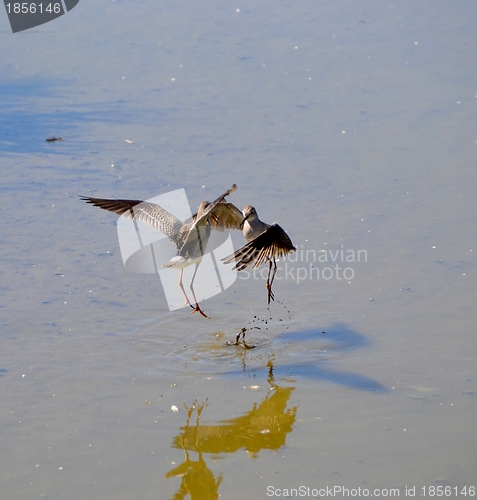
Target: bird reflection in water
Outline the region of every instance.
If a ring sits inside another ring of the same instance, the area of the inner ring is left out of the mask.
[[[254,405],[252,409],[242,416],[227,420],[221,421],[215,425],[200,425],[201,413],[207,404],[207,400],[201,405],[196,405],[195,401],[189,409],[185,404],[187,415],[186,425],[181,428],[181,433],[173,439],[173,448],[183,448],[186,461],[166,474],[166,478],[178,476],[182,478],[179,490],[171,499],[178,500],[184,499],[188,493],[191,500],[208,500],[217,499],[219,495],[218,489],[222,479],[222,474],[216,479],[203,458],[203,454],[214,454],[233,453],[245,448],[251,457],[255,458],[262,449],[277,450],[284,446],[287,435],[291,432],[296,416],[297,407],[286,409],[289,399],[294,387],[282,387],[274,383],[273,374],[273,364],[269,362],[269,372],[268,383],[272,386],[262,402]],[[198,453],[198,461],[192,461],[188,455],[192,452]],[[194,427],[189,424],[194,410],[197,416]]]
[[[215,500],[219,498],[218,488],[222,480],[222,474],[216,480],[214,475],[207,466],[203,458],[201,450],[194,449],[199,453],[198,461],[194,461],[190,459],[188,449],[185,443],[185,432],[174,439],[180,441],[180,447],[184,450],[185,456],[185,461],[180,465],[167,473],[165,478],[180,476],[182,479],[178,492],[172,497],[172,500],[183,500],[188,493],[191,500]],[[207,399],[202,405],[197,406],[195,401],[189,409],[184,403],[187,413],[187,420],[184,429],[189,430],[190,420],[195,409],[197,416],[194,430],[199,429],[199,424],[200,416],[207,403]]]

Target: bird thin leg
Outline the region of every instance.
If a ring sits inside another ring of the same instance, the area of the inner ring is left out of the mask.
[[[190,302],[183,286],[182,278],[184,269],[182,268],[180,272],[179,284],[178,282],[178,284],[186,300],[183,306],[189,305],[192,308],[194,308]]]
[[[267,278],[266,286],[268,291],[268,304],[270,304],[270,300],[274,300],[274,295],[272,291],[272,285],[276,272],[277,267],[275,259],[269,261],[269,270]],[[272,265],[274,266],[273,269],[273,273],[272,270]],[[272,276],[271,281],[270,278],[271,274]]]
[[[277,270],[277,266],[275,258],[273,258],[273,272],[272,277],[270,281],[270,290],[274,281]]]
[[[195,303],[195,307],[191,314],[194,314],[195,312],[199,312],[203,317],[210,318],[210,316],[206,315],[201,309],[196,298],[195,293],[193,288],[193,284],[199,264],[197,262],[196,265],[193,276],[191,281],[190,288],[191,292],[192,292]]]

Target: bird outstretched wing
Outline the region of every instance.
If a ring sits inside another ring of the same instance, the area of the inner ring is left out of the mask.
[[[237,262],[233,269],[243,270],[253,263],[252,269],[256,268],[265,262],[272,260],[276,257],[280,257],[286,255],[291,252],[296,250],[291,240],[282,227],[275,223],[269,226],[266,230],[253,240],[243,246],[232,254],[220,260],[227,264]]]
[[[226,202],[228,203],[219,203],[210,213],[210,223],[211,229],[222,231],[225,229],[241,229],[240,225],[243,219],[242,213],[234,204]],[[197,212],[183,222],[186,224],[192,224],[197,216]]]
[[[231,203],[219,203],[212,211],[210,215],[210,224],[213,229],[221,231],[225,229],[241,229],[240,225],[243,219],[243,214],[236,206]]]
[[[153,227],[164,234],[179,247],[182,243],[181,230],[183,223],[176,217],[158,205],[153,203],[137,200],[109,199],[105,199],[82,196],[79,197],[86,202],[98,207],[124,217],[141,221]]]
[[[193,245],[196,239],[200,238],[199,226],[205,226],[207,222],[207,219],[211,220],[215,219],[213,213],[217,208],[225,199],[226,197],[237,189],[237,187],[234,183],[233,186],[223,194],[211,203],[207,204],[203,210],[199,209],[199,211],[188,231],[188,233],[184,240],[183,247]],[[217,219],[216,215],[215,217],[216,221]]]

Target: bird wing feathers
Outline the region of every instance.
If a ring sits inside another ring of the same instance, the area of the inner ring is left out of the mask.
[[[212,228],[221,231],[225,229],[240,229],[240,223],[242,222],[243,218],[242,212],[234,205],[231,203],[220,203],[212,210],[210,220],[210,224]]]
[[[177,218],[158,205],[140,200],[104,199],[81,196],[80,198],[86,202],[124,217],[141,221],[155,228],[164,234],[177,245],[181,245],[182,241],[180,233],[183,223]]]
[[[208,219],[214,219],[213,212],[222,203],[226,197],[237,189],[237,186],[234,184],[231,189],[228,190],[223,194],[211,203],[202,211],[199,210],[198,214],[190,228],[188,233],[184,241],[184,244],[188,243],[192,239],[198,238],[198,233],[196,228],[199,226],[206,225]],[[211,217],[208,216],[211,215]]]
[[[234,269],[243,270],[249,266],[254,261],[252,269],[256,268],[265,262],[288,254],[296,249],[285,231],[276,223],[269,226],[266,230],[253,240],[243,246],[232,254],[222,259],[224,263],[236,262]]]
[[[219,203],[210,213],[210,223],[211,229],[221,231],[225,229],[241,229],[240,224],[243,219],[242,213],[236,206],[231,203]],[[198,214],[196,213],[183,222],[185,224],[193,224]]]
[[[238,186],[234,184],[231,188],[200,212],[186,221],[184,223],[157,204],[139,200],[105,199],[80,196],[81,200],[124,217],[141,221],[155,228],[164,234],[175,243],[179,251],[192,247],[197,243],[195,240],[203,238],[199,227],[207,225],[207,220],[210,220],[211,227],[221,230],[225,227],[238,229],[242,218],[241,212],[232,204],[223,202],[227,196],[236,190]]]
[[[198,248],[203,255],[209,238],[211,226],[206,224],[215,218],[217,221],[217,216],[214,217],[213,211],[224,201],[225,197],[236,190],[237,186],[234,184],[231,188],[211,203],[203,202],[199,207],[199,211],[192,224],[187,227],[187,233],[184,237],[183,242],[178,248],[179,254],[183,255],[188,254],[195,254]]]

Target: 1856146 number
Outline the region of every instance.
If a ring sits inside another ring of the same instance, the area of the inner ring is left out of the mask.
[[[421,496],[438,497],[448,497],[452,496],[456,497],[460,495],[465,497],[467,496],[474,497],[476,493],[475,486],[465,486],[461,488],[448,486],[439,485],[437,486],[425,486],[421,488],[422,494]]]
[[[28,14],[43,13],[43,12],[51,14],[53,13],[58,14],[61,12],[61,3],[41,3],[16,2],[6,4],[8,14]]]

